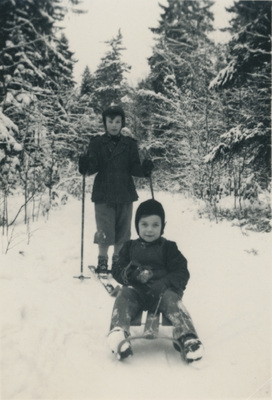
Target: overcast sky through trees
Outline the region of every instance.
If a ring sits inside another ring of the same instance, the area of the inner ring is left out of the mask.
[[[124,61],[133,66],[129,75],[129,82],[135,84],[149,73],[149,68],[146,60],[151,54],[151,48],[154,43],[153,38],[154,36],[148,28],[157,26],[162,10],[158,4],[167,5],[167,0],[148,0],[105,0],[83,0],[81,8],[89,12],[85,14],[74,14],[69,12],[64,22],[65,32],[69,40],[71,50],[75,52],[75,57],[78,61],[74,69],[75,78],[79,83],[84,69],[87,64],[93,73],[101,58],[104,54],[107,48],[104,42],[115,36],[120,28],[123,36],[123,43],[126,50],[124,53]],[[230,15],[224,9],[232,4],[234,0],[216,0],[213,9],[215,16],[214,28],[221,28],[226,26]],[[224,34],[217,31],[214,35],[214,40],[219,41],[224,40]]]

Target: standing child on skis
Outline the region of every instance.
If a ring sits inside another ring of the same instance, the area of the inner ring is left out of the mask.
[[[135,225],[139,238],[135,240],[130,240],[124,244],[119,254],[119,263],[115,265],[112,272],[113,276],[123,287],[116,298],[112,314],[110,330],[108,337],[108,343],[113,353],[117,353],[119,343],[129,336],[130,323],[141,310],[159,311],[173,324],[173,336],[180,344],[185,359],[188,363],[201,359],[203,354],[203,346],[198,337],[190,316],[181,301],[185,289],[189,278],[189,273],[187,267],[187,261],[178,249],[176,243],[162,237],[165,225],[165,214],[162,205],[155,200],[147,200],[139,205],[135,218]],[[129,341],[123,344],[118,355],[121,359],[126,357],[132,353]]]
[[[94,240],[94,243],[98,244],[99,251],[98,258],[97,273],[108,273],[108,252],[109,246],[113,245],[114,249],[112,263],[112,267],[118,260],[118,253],[124,242],[130,239],[131,222],[132,214],[132,202],[136,201],[138,198],[132,176],[145,177],[149,177],[153,168],[153,164],[151,160],[144,160],[141,165],[136,140],[122,135],[121,131],[125,124],[125,114],[122,108],[118,106],[109,106],[102,114],[106,134],[97,136],[90,140],[87,153],[81,156],[79,160],[79,172],[82,174],[91,175],[97,173],[93,185],[92,200],[95,204],[95,215],[97,230]]]

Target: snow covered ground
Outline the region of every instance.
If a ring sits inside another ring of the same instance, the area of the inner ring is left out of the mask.
[[[189,262],[191,276],[184,298],[184,303],[190,312],[205,347],[205,357],[201,369],[195,369],[184,364],[170,342],[148,341],[134,343],[134,356],[122,362],[117,361],[109,351],[105,341],[108,330],[113,300],[94,279],[81,281],[72,277],[80,275],[80,251],[81,203],[73,199],[69,200],[68,204],[52,212],[48,221],[41,221],[32,225],[33,235],[29,245],[21,243],[6,254],[0,254],[1,315],[1,399],[70,399],[107,400],[140,399],[145,400],[170,399],[271,399],[271,234],[244,232],[226,222],[218,224],[198,218],[194,204],[178,195],[159,193],[154,196],[165,206],[167,223],[164,236],[176,241]],[[88,194],[86,201],[86,216],[84,274],[89,277],[87,266],[96,262],[96,248],[91,241],[95,230],[92,205]],[[140,191],[140,201],[146,200],[151,195]]]

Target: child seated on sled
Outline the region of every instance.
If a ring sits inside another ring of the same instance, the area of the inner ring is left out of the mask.
[[[187,267],[187,261],[178,249],[176,243],[162,237],[165,225],[165,213],[161,204],[155,200],[147,200],[139,205],[135,218],[135,225],[139,238],[135,240],[129,240],[123,246],[119,254],[119,263],[114,266],[112,273],[114,278],[123,285],[115,301],[112,313],[110,331],[107,339],[112,352],[117,354],[119,343],[130,335],[130,324],[140,311],[145,310],[161,312],[173,324],[173,338],[179,342],[186,361],[191,362],[201,359],[203,354],[203,346],[199,339],[190,316],[181,300],[189,278],[189,273]],[[123,344],[118,355],[121,359],[126,357],[132,353],[129,341]]]

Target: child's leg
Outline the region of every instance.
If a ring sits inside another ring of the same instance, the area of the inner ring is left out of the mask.
[[[127,357],[132,354],[132,350],[129,341],[125,341],[119,349],[120,343],[129,336],[129,332],[131,320],[135,318],[135,317],[142,308],[139,295],[136,290],[127,287],[123,287],[116,298],[115,303],[113,309],[111,321],[110,330],[107,341],[110,348],[113,353],[118,354],[119,358],[123,359]]]
[[[95,243],[102,246],[107,246],[114,245],[115,241],[115,208],[107,205],[103,203],[95,203],[95,217],[97,229],[97,232],[95,233],[94,242]]]
[[[109,246],[105,245],[103,245],[99,244],[98,247],[99,251],[98,254],[99,256],[107,259],[108,257],[108,252]]]
[[[98,254],[98,264],[96,270],[97,273],[108,273],[108,252],[109,246],[101,245],[99,245],[98,248],[99,249]]]
[[[116,213],[115,218],[116,218],[115,229],[115,239],[114,250],[112,260],[112,269],[119,260],[119,252],[125,242],[129,240],[131,236],[131,230],[132,208],[132,203],[124,204],[120,204],[116,205],[115,209]]]
[[[132,203],[127,203],[123,204],[120,204],[116,205],[116,213],[115,236],[115,242],[114,247],[115,245],[114,255],[118,255],[120,248],[122,247],[123,243],[129,240],[131,236],[131,230],[132,208]]]
[[[183,304],[180,297],[176,293],[171,290],[167,290],[164,294],[161,301],[160,306],[160,310],[171,322],[173,326],[173,335],[175,339],[178,339],[185,336],[198,337],[195,329],[190,315]]]
[[[109,246],[114,244],[115,238],[114,229],[115,231],[115,211],[113,207],[110,207],[105,204],[95,203],[95,217],[96,221],[97,231],[94,238],[94,243],[98,244],[98,250],[99,248],[98,257],[98,263],[97,272],[107,272],[108,264],[108,252]]]
[[[164,294],[161,301],[160,308],[161,312],[170,320],[173,326],[173,337],[179,341],[182,349],[184,358],[189,362],[191,362],[202,359],[203,354],[203,346],[200,340],[199,340],[191,318],[188,312],[183,304],[182,305],[181,299],[176,293],[168,289]],[[180,349],[174,344],[176,350],[180,351]]]
[[[121,249],[123,245],[123,243],[119,244],[115,244],[114,247],[113,257],[117,257],[116,258],[119,256],[119,252]]]
[[[119,293],[115,301],[113,308],[111,320],[110,329],[111,330],[117,327],[122,328],[129,335],[130,325],[131,321],[132,321],[143,307],[141,302],[140,297],[136,290],[128,287],[123,287]]]

